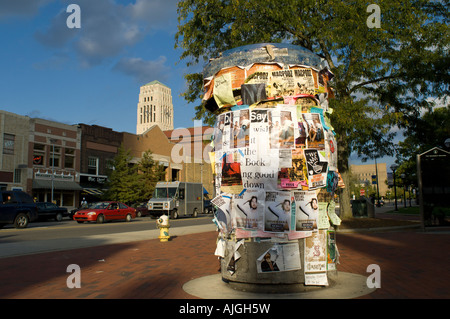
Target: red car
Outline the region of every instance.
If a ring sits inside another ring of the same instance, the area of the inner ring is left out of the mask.
[[[113,220],[124,220],[128,222],[135,218],[136,218],[136,210],[120,202],[112,201],[104,201],[100,202],[94,203],[87,208],[76,212],[73,217],[78,223],[82,223],[88,221],[95,221],[98,223],[102,223],[106,221]]]

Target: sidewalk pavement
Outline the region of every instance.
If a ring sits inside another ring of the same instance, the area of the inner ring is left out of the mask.
[[[174,228],[170,230],[172,238],[167,242],[160,242],[155,232],[140,232],[135,238],[129,233],[119,238],[96,238],[86,239],[84,247],[65,250],[53,246],[54,251],[40,252],[25,252],[25,255],[0,258],[0,298],[5,299],[199,299],[183,291],[183,285],[193,279],[218,273],[219,265],[218,258],[214,256],[217,234],[213,226],[206,225],[199,228]],[[365,299],[417,299],[450,299],[450,276],[447,269],[450,262],[450,231],[423,231],[416,229],[399,229],[395,231],[338,233],[336,238],[340,256],[339,272],[370,276],[367,267],[372,264],[379,265],[381,272],[381,288],[369,294],[358,298]],[[67,288],[67,279],[73,274],[66,269],[72,264],[79,265],[81,272],[81,288]]]

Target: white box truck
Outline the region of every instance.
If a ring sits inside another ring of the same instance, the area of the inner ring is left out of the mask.
[[[149,213],[152,217],[158,217],[164,214],[173,219],[176,219],[181,216],[188,216],[197,217],[200,212],[203,212],[203,187],[201,183],[193,183],[174,181],[176,182],[158,182],[155,188],[152,198],[148,201],[147,205]]]

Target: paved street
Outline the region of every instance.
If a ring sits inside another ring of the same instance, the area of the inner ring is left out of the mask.
[[[183,284],[193,279],[218,273],[218,261],[214,254],[217,233],[213,229],[202,226],[196,233],[182,232],[172,234],[173,238],[168,242],[162,243],[155,236],[144,238],[118,240],[98,246],[4,258],[0,259],[1,268],[0,279],[0,298],[9,299],[20,299],[24,298],[43,299],[55,298],[62,299],[80,298],[85,299],[197,299],[183,291]],[[447,270],[450,260],[450,232],[446,229],[423,232],[415,230],[406,230],[383,232],[337,233],[337,243],[340,255],[339,271],[368,276],[367,267],[372,264],[379,264],[381,272],[381,287],[374,292],[359,298],[364,299],[423,298],[450,298],[450,276]],[[81,269],[81,288],[68,288],[66,282],[69,275],[66,271],[69,264],[78,264]]]

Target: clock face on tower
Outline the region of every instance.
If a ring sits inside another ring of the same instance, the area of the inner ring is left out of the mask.
[[[34,156],[33,159],[33,164],[38,165],[43,165],[43,156],[37,155],[39,156]]]

